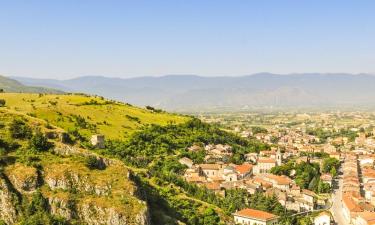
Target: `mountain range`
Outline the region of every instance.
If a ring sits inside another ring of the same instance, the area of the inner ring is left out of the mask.
[[[42,87],[28,86],[23,84],[18,81],[0,75],[0,89],[1,89],[6,92],[13,92],[36,93],[62,93],[64,92],[56,89],[48,88],[48,86],[44,87]]]
[[[358,106],[375,107],[375,76],[367,74],[346,74],[342,73],[332,74],[310,73],[282,75],[267,73],[260,73],[252,75],[236,77],[229,76],[215,77],[207,77],[192,75],[170,75],[158,77],[114,78],[99,76],[85,76],[66,80],[44,79],[38,79],[22,77],[12,77],[23,84],[57,89],[67,92],[82,92],[99,95],[141,106],[149,105],[155,107],[176,111],[202,111],[216,109],[228,109],[232,110],[268,108],[335,107],[339,106],[348,107]]]

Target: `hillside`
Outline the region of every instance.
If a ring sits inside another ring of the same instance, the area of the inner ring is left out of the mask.
[[[0,89],[1,89],[6,92],[13,92],[32,93],[63,93],[63,92],[56,89],[45,87],[38,87],[28,86],[24,85],[17,81],[0,75]]]
[[[103,158],[76,145],[67,145],[61,142],[58,137],[65,130],[50,125],[42,120],[15,112],[4,108],[0,108],[0,216],[0,224],[107,224],[123,224],[142,225],[149,224],[147,204],[137,197],[137,185],[128,178],[130,171],[124,164],[117,160]],[[98,165],[94,168],[88,165],[93,161]],[[49,140],[43,137],[48,133]]]
[[[97,94],[113,99],[121,100],[137,105],[149,105],[175,111],[203,111],[217,109],[227,109],[232,110],[267,108],[298,108],[321,107],[351,107],[356,106],[375,107],[375,88],[375,76],[363,74],[356,75],[350,74],[323,74],[315,73],[281,75],[265,73],[236,77],[225,76],[221,77],[206,77],[190,75],[174,75],[158,77],[143,77],[123,79],[119,78],[111,78],[96,76],[81,77],[69,80],[37,79],[15,77],[22,83],[29,85],[38,85],[47,87],[60,88],[66,91],[81,92]]]
[[[227,190],[224,197],[206,188],[186,181],[183,177],[186,167],[178,161],[183,157],[189,157],[196,163],[203,163],[207,155],[205,151],[192,152],[187,150],[191,145],[228,144],[233,147],[231,156],[224,160],[228,163],[241,164],[245,162],[245,154],[269,149],[269,146],[254,139],[243,139],[235,134],[224,131],[218,127],[204,123],[195,118],[166,113],[152,108],[142,109],[118,102],[107,100],[101,97],[79,94],[61,95],[1,93],[0,99],[5,99],[5,106],[0,107],[0,197],[0,207],[8,209],[0,212],[0,219],[10,224],[91,224],[130,225],[137,224],[170,225],[233,224],[232,215],[235,211],[249,206],[274,213],[287,218],[284,210],[275,197],[269,197],[260,193],[252,196],[244,190]],[[103,148],[94,147],[90,141],[91,134],[103,133],[106,139]]]
[[[174,224],[202,224],[205,217],[230,221],[230,217],[219,207],[198,198],[188,191],[171,182],[163,181],[156,171],[171,163],[175,164],[179,154],[194,142],[200,139],[239,142],[237,138],[219,130],[200,125],[189,118],[171,114],[146,110],[92,96],[82,95],[56,95],[1,93],[0,98],[6,100],[6,106],[0,108],[0,208],[7,209],[0,211],[0,223],[13,224],[111,224],[115,225]],[[107,140],[106,149],[96,149],[88,144],[88,136],[97,132],[105,134]],[[153,134],[149,142],[141,143],[151,130]],[[130,146],[135,152],[127,154],[124,145]],[[159,133],[163,128],[167,129],[165,134]],[[61,136],[68,131],[68,139]],[[109,122],[97,124],[104,119]],[[198,189],[194,192],[206,191]],[[212,197],[212,192],[206,194]],[[152,141],[155,137],[158,141]],[[142,159],[142,155],[148,157]],[[135,159],[137,163],[131,163]]]
[[[90,96],[82,94],[64,95],[52,95],[9,93],[2,93],[0,96],[1,99],[5,99],[7,108],[16,112],[26,114],[46,121],[52,124],[62,128],[78,136],[80,135],[87,138],[94,134],[100,133],[111,139],[124,139],[128,137],[137,130],[148,124],[153,124],[166,125],[170,123],[180,123],[185,121],[189,118],[167,113],[138,108],[120,102],[110,101],[100,97]]]

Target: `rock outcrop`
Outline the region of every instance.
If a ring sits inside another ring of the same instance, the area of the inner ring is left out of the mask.
[[[2,174],[0,174],[0,219],[4,221],[5,223],[9,224],[13,224],[16,222],[17,218],[17,209],[16,207],[18,203],[17,195],[13,192],[11,187],[5,176]]]
[[[6,168],[6,173],[10,181],[15,189],[19,192],[24,193],[33,192],[36,190],[38,183],[38,176],[37,169],[33,167],[22,165],[24,164],[17,163],[15,164],[10,166]]]

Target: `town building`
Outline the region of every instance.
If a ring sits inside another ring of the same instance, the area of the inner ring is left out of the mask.
[[[234,214],[234,220],[236,224],[247,225],[274,225],[278,224],[279,216],[263,211],[252,209],[247,208],[242,210],[235,213]]]

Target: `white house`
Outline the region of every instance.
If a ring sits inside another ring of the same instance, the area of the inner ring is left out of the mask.
[[[234,214],[234,220],[236,224],[247,225],[274,225],[278,224],[279,217],[276,215],[263,211],[252,209],[247,208],[242,210],[235,213]]]
[[[330,225],[331,217],[331,215],[327,212],[323,212],[318,215],[318,216],[314,218],[314,225]]]
[[[260,160],[259,158],[255,167],[254,165],[253,172],[255,174],[259,174],[270,173],[270,170],[274,167],[276,166],[276,160],[271,158],[260,158]]]

